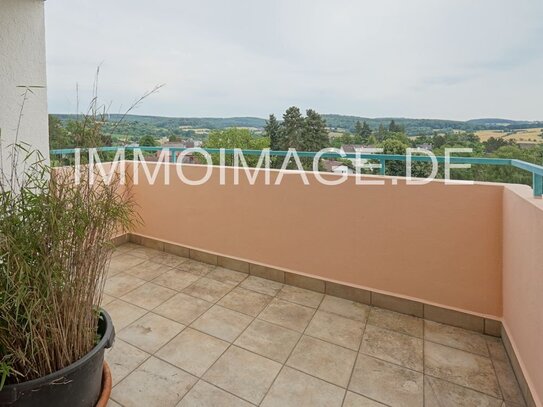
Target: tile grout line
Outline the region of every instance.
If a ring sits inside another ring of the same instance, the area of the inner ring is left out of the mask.
[[[254,405],[251,401],[247,400],[240,396],[235,394],[204,379],[204,377],[207,373],[218,361],[233,345],[236,340],[244,333],[257,317],[252,317],[252,319],[242,331],[230,342],[207,333],[199,330],[193,327],[192,324],[196,321],[210,309],[215,305],[222,306],[217,303],[227,295],[235,288],[239,286],[248,276],[247,276],[233,287],[226,293],[215,302],[213,303],[214,305],[207,310],[198,317],[193,320],[187,327],[225,342],[229,342],[228,346],[225,349],[215,360],[202,374],[198,379],[203,381],[228,393],[242,400]],[[177,402],[179,403],[187,396],[190,390],[185,393],[185,395]],[[178,368],[184,371],[184,370],[176,366]],[[161,349],[165,347],[165,344]]]
[[[353,365],[351,369],[351,370],[347,384],[346,389],[342,402],[342,406],[344,405],[347,394],[349,390],[356,365],[360,353],[360,349],[362,345],[366,331],[366,328],[368,324],[369,314],[371,310],[372,309],[368,309],[367,316],[366,316],[364,325],[360,342]]]
[[[318,307],[313,313],[311,318],[306,325],[296,343],[292,348],[286,358],[279,371],[265,393],[258,405],[260,406],[267,396],[274,385],[277,379],[284,369],[286,365],[292,354],[300,342],[304,335],[308,327],[315,316],[318,309]],[[324,294],[319,303],[319,308],[324,298]]]

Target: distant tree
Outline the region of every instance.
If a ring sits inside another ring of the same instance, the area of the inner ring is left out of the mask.
[[[362,125],[362,128],[360,134],[363,143],[366,142],[367,142],[368,138],[372,135],[372,131],[370,127],[366,121],[364,121]]]
[[[369,136],[367,141],[367,145],[371,146],[375,146],[377,144],[377,140],[375,136],[373,134]]]
[[[302,133],[302,146],[304,151],[318,151],[326,147],[329,141],[328,136],[328,132],[326,128],[326,121],[315,111],[309,108],[306,112],[306,116],[304,126]]]
[[[171,134],[168,139],[169,139],[169,142],[180,142],[182,140],[181,137],[175,134]]]
[[[513,141],[506,140],[500,137],[501,138],[490,137],[489,139],[484,142],[483,143],[485,150],[486,153],[492,153],[502,147],[507,146],[515,145],[515,142]]]
[[[379,140],[383,140],[385,137],[387,133],[387,131],[382,123],[380,123],[377,131],[376,138]]]
[[[362,136],[362,131],[363,127],[360,121],[358,119],[355,125],[355,135]]]
[[[155,138],[152,136],[148,135],[140,138],[139,143],[140,146],[151,147],[155,147],[157,144]]]
[[[67,130],[63,126],[61,121],[57,117],[53,115],[49,115],[49,143],[51,149],[59,149],[73,147],[73,140]]]
[[[219,149],[219,148],[232,149],[237,148],[247,150],[261,150],[270,147],[270,141],[269,137],[260,137],[254,136],[248,129],[231,128],[223,130],[216,130],[211,132],[204,144],[204,148]],[[255,166],[259,158],[258,156],[245,156],[248,165]],[[225,156],[225,165],[233,165],[233,156]],[[219,164],[219,154],[212,154],[212,160],[215,165]]]
[[[394,120],[391,120],[388,130],[389,132],[398,133],[403,133],[404,131],[404,127],[400,125],[396,124]]]
[[[441,135],[435,135],[432,140],[432,145],[433,143],[434,148],[441,148],[446,142],[445,137]]]
[[[101,117],[97,117],[90,115],[86,115],[76,120],[71,120],[66,124],[66,129],[73,142],[74,147],[82,148],[86,148],[107,146],[110,141],[112,140],[110,136],[106,137],[104,133],[104,125],[105,121]]]
[[[276,118],[274,114],[270,114],[269,118],[264,129],[267,137],[270,139],[270,146],[271,150],[280,150],[283,145],[281,137],[280,125]]]
[[[397,139],[390,138],[386,140],[382,143],[383,153],[386,154],[392,154],[405,155],[406,153],[406,149],[410,146]],[[386,166],[386,175],[406,176],[405,162],[401,161],[387,161]]]
[[[338,138],[340,141],[340,147],[341,145],[350,144],[356,144],[357,142],[356,138],[358,137],[356,136],[354,136],[348,133],[344,133]]]
[[[283,116],[283,122],[281,128],[281,139],[284,144],[282,146],[283,149],[294,148],[299,151],[303,151],[304,147],[303,143],[304,119],[302,116],[298,107],[293,106],[288,108]]]

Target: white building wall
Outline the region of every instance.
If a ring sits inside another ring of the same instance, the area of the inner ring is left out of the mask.
[[[4,166],[6,167],[8,145],[14,143],[18,129],[18,141],[30,144],[36,149],[40,150],[45,157],[49,156],[47,103],[46,76],[45,36],[44,17],[44,0],[0,0],[0,127]],[[21,113],[26,86],[29,90]]]

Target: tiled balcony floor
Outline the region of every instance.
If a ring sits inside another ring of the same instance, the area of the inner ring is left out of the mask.
[[[181,406],[244,406],[259,405],[269,407],[306,406],[310,407],[447,406],[520,406],[524,403],[503,346],[499,339],[290,286],[134,245],[129,243],[118,249],[112,261],[105,290],[104,306],[112,316],[117,333],[116,346],[105,355],[113,374],[114,386],[110,406]]]

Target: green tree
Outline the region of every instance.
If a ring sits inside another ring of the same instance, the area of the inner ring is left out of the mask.
[[[372,132],[371,128],[369,126],[365,120],[362,124],[358,120],[355,127],[355,136],[357,136],[357,143],[366,143],[368,142],[368,138],[371,136]]]
[[[305,124],[302,133],[302,146],[304,151],[318,151],[326,147],[329,143],[328,132],[326,128],[326,121],[315,111],[309,108],[306,112]]]
[[[269,118],[264,129],[267,137],[269,137],[270,141],[270,146],[271,150],[280,150],[283,145],[281,137],[280,125],[276,118],[274,114],[270,114]]]
[[[382,123],[381,123],[377,131],[376,138],[379,140],[383,140],[385,137],[387,133],[387,131]]]
[[[490,153],[492,153],[502,147],[507,146],[515,145],[516,144],[512,141],[507,140],[503,138],[498,138],[490,137],[489,139],[484,142],[483,143],[485,148],[485,152]]]
[[[406,153],[406,149],[410,146],[397,139],[389,138],[382,143],[383,153],[386,154],[392,154],[405,155]],[[387,161],[386,166],[386,175],[405,176],[406,174],[405,166],[405,162],[401,161]]]
[[[370,127],[366,121],[364,121],[362,127],[361,134],[360,134],[363,143],[368,141],[369,137],[372,135],[372,131]]]
[[[157,145],[156,141],[154,137],[149,135],[147,135],[140,138],[139,143],[140,146],[150,147],[154,147]]]
[[[368,137],[367,144],[367,145],[371,146],[375,146],[377,143],[377,138],[372,134]]]
[[[355,135],[360,136],[362,135],[363,126],[359,120],[358,119],[355,125],[355,131],[354,129]]]
[[[282,149],[293,148],[300,151],[304,150],[303,136],[305,121],[301,114],[299,107],[291,106],[293,107],[288,108],[283,116],[283,122],[281,128],[281,139],[283,142]]]
[[[394,120],[391,120],[388,130],[389,132],[398,133],[403,133],[404,131],[404,130],[403,126],[396,124]]]
[[[231,128],[223,130],[216,130],[210,133],[207,140],[204,144],[204,148],[217,149],[223,148],[228,149],[232,149],[237,148],[245,150],[260,150],[270,147],[270,141],[269,137],[260,137],[254,136],[248,129]],[[258,163],[259,156],[245,156],[248,166],[254,166]],[[212,154],[213,165],[217,165],[220,164],[220,158],[218,154]],[[233,165],[233,156],[229,155],[225,157],[225,165]]]
[[[73,140],[67,130],[63,126],[61,121],[57,117],[53,115],[49,115],[49,143],[51,149],[60,149],[72,147],[74,146]]]

